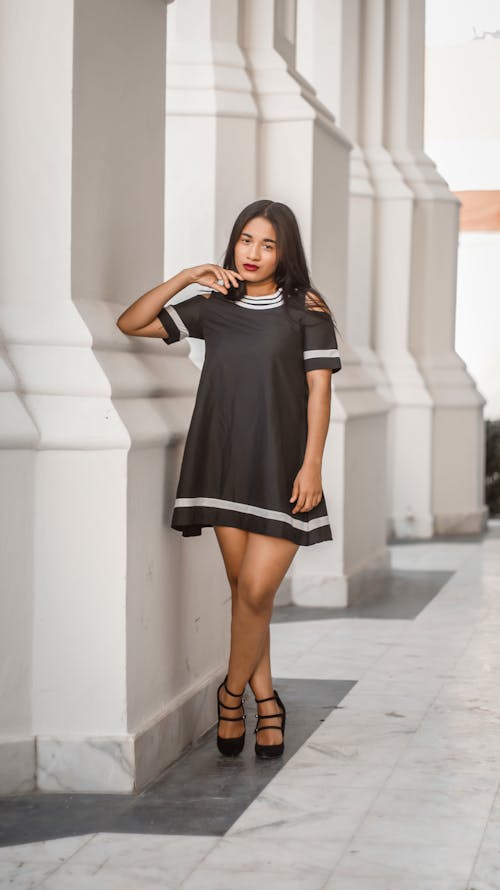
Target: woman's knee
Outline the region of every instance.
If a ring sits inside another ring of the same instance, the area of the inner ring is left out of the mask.
[[[239,578],[236,589],[236,598],[250,610],[255,614],[264,615],[272,611],[272,609],[275,591],[265,586],[245,581],[245,579]]]

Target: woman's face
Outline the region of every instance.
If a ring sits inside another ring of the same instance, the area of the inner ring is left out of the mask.
[[[278,262],[277,243],[277,237],[274,227],[268,220],[261,217],[255,217],[245,225],[235,246],[234,254],[236,269],[248,284],[263,285],[275,287],[274,274]]]

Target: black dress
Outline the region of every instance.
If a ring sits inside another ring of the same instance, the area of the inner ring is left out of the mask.
[[[294,479],[302,464],[307,440],[307,415],[308,393],[306,370],[328,368],[335,373],[341,366],[333,322],[328,313],[305,308],[304,297],[291,299],[286,306],[280,288],[274,294],[233,300],[214,290],[207,296],[199,294],[174,305],[167,303],[158,314],[167,335],[163,341],[169,345],[188,336],[205,340],[205,355],[192,416],[186,440],[172,517],[171,526],[186,536],[200,535],[203,527],[222,525],[288,539],[300,545],[309,545],[333,539],[323,492],[320,504],[308,511],[291,514],[296,502],[290,502]]]

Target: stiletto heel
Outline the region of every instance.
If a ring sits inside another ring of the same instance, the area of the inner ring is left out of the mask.
[[[231,692],[227,687],[226,683],[228,675],[227,674],[223,681],[219,686],[217,690],[217,698],[218,720],[233,721],[241,720],[245,723],[246,718],[243,705],[244,697],[244,691],[239,695]],[[217,732],[217,745],[220,752],[227,756],[235,756],[239,754],[243,748],[245,739],[246,727],[241,736],[230,738],[222,738]],[[221,703],[219,697],[219,692],[223,687],[228,695],[242,699],[238,706],[228,706]],[[240,717],[225,717],[221,716],[220,711],[221,707],[233,710],[239,709],[241,707],[244,714]]]
[[[273,690],[274,695],[270,697],[262,699],[256,699],[256,703],[266,702],[275,699],[282,710],[281,712],[268,715],[262,715],[256,714],[258,721],[276,717],[281,717],[281,726],[276,725],[258,726],[254,729],[255,734],[264,729],[277,729],[282,731],[283,739],[281,743],[272,745],[262,745],[255,741],[255,753],[261,757],[274,757],[282,754],[284,750],[284,736],[286,717],[286,709],[276,690]]]

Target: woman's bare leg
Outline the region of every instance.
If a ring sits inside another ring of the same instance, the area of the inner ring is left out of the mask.
[[[214,530],[222,555],[231,591],[232,598],[231,602],[232,610],[231,627],[234,620],[235,608],[237,596],[237,582],[247,543],[249,532],[235,528],[215,525]],[[218,734],[223,738],[229,738],[236,737],[242,734],[244,727],[243,721],[235,721],[229,722],[222,720],[218,728]],[[243,713],[242,709],[232,710],[221,707],[221,717],[241,717]],[[237,700],[226,694],[223,688],[219,695],[220,701],[234,708]],[[233,689],[228,682],[228,687],[232,692],[239,693],[243,689]]]
[[[256,699],[268,698],[274,694],[272,680],[270,656],[270,632],[268,627],[265,642],[259,661],[249,681],[252,690]],[[270,745],[279,744],[282,740],[281,730],[271,729],[265,729],[265,723],[279,725],[281,721],[277,720],[268,720],[260,723],[261,728],[258,737],[259,745]],[[257,712],[262,716],[280,713],[280,707],[275,700],[257,704]]]
[[[298,545],[285,539],[217,526],[215,530],[221,548],[232,592],[231,648],[228,672],[227,687],[238,694],[248,681],[256,698],[267,698],[273,694],[270,659],[269,626],[275,594],[298,549]],[[219,732],[222,737],[232,737],[242,734],[242,723],[221,721]],[[262,744],[276,744],[281,738],[280,730],[261,730],[258,741]],[[262,715],[275,713],[280,709],[275,701],[260,704],[259,711]],[[236,701],[221,690],[221,702],[231,704]],[[224,716],[240,716],[242,711],[222,711]]]

